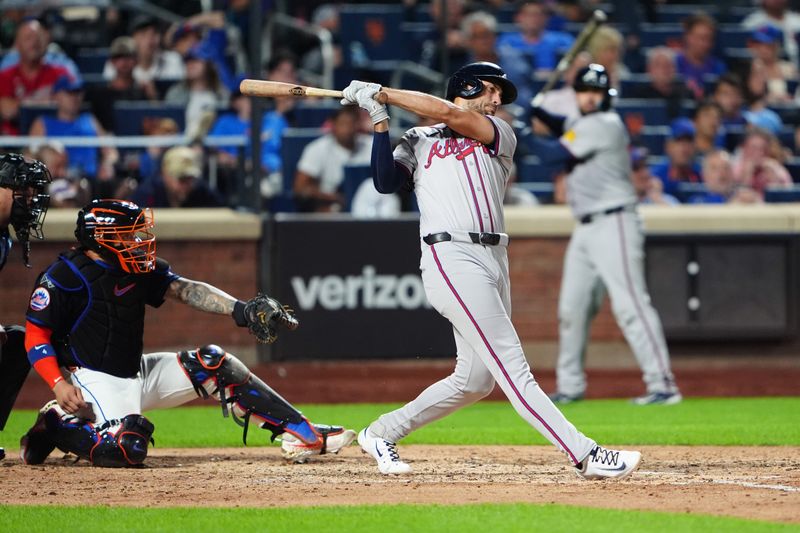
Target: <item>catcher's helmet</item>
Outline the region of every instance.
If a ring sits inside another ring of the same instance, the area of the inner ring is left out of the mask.
[[[13,194],[13,199],[10,217],[10,223],[13,227],[18,240],[23,247],[23,260],[29,267],[30,244],[29,240],[31,235],[39,239],[43,238],[42,226],[49,204],[50,197],[46,192],[47,185],[52,181],[50,173],[45,165],[39,161],[28,162],[19,154],[2,154],[0,158],[0,187],[11,189]]]
[[[601,64],[592,63],[580,70],[576,75],[573,87],[576,92],[596,90],[604,91],[604,98],[600,108],[604,111],[610,110],[612,97],[616,95],[616,90],[611,87],[610,79],[608,73],[605,68]]]
[[[446,94],[446,100],[453,101],[458,96],[468,99],[476,97],[483,91],[482,80],[494,83],[502,88],[501,104],[505,105],[514,102],[517,97],[517,90],[514,84],[508,79],[504,70],[499,66],[490,62],[477,62],[463,66],[451,76],[448,82]]]
[[[129,201],[110,199],[94,200],[80,211],[78,215],[75,235],[82,246],[99,254],[105,259],[118,264],[123,271],[136,274],[150,272],[155,268],[156,237],[150,230],[154,227],[152,212],[149,208],[143,209]]]

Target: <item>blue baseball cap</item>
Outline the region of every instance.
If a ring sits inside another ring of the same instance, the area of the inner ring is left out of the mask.
[[[201,43],[194,46],[187,51],[183,59],[186,61],[193,59],[206,60],[212,60],[213,56],[207,46],[205,46]]]
[[[693,139],[695,136],[695,128],[693,123],[690,119],[683,117],[675,119],[670,123],[671,129],[670,139],[679,139],[688,138]]]
[[[649,155],[648,149],[644,147],[635,146],[630,150],[631,162],[633,168],[637,168],[646,163],[646,160]]]
[[[762,26],[756,29],[751,33],[750,38],[753,41],[767,44],[780,43],[783,39],[783,32],[777,26],[767,24],[769,25]]]
[[[83,83],[81,80],[72,78],[70,76],[64,75],[57,79],[57,80],[53,86],[53,94],[60,92],[60,91],[75,92],[83,90]]]
[[[747,123],[760,129],[765,130],[775,135],[779,134],[783,126],[782,120],[778,114],[767,108],[755,112],[753,111],[746,111],[742,113],[743,118],[745,119]]]

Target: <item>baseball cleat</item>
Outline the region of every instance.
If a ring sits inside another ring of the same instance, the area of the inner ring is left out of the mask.
[[[576,471],[577,475],[588,480],[615,479],[620,479],[626,477],[635,471],[641,460],[641,453],[637,451],[612,450],[596,445],[582,463],[576,466]]]
[[[364,452],[370,455],[376,460],[379,470],[383,474],[408,474],[412,472],[411,466],[401,460],[395,443],[375,436],[370,433],[368,428],[364,428],[358,435],[358,442]]]
[[[548,396],[551,401],[555,404],[559,404],[563,405],[572,403],[577,402],[583,400],[583,395],[570,395],[558,392],[556,392],[549,395]]]
[[[632,399],[631,402],[636,405],[673,405],[682,402],[682,395],[677,391],[675,392],[660,392],[650,393],[643,396]]]
[[[37,419],[31,428],[20,440],[20,456],[25,465],[37,465],[43,463],[48,456],[55,448],[55,444],[48,435],[45,423],[45,414],[50,409],[57,406],[56,400],[51,400],[41,409],[37,415]]]
[[[288,461],[295,463],[306,463],[310,457],[315,455],[336,454],[343,448],[351,444],[356,438],[355,431],[337,426],[321,425],[313,424],[314,428],[321,436],[317,443],[310,445],[290,433],[283,433],[280,438],[283,457]]]

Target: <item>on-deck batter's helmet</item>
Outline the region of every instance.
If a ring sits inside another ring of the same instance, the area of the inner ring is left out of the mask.
[[[592,63],[580,70],[576,75],[573,85],[573,89],[577,92],[593,90],[604,91],[604,98],[601,106],[601,110],[606,111],[610,109],[612,97],[616,95],[616,90],[611,87],[610,79],[608,73],[605,68],[601,64]]]
[[[10,222],[23,249],[23,260],[29,267],[30,239],[31,234],[38,239],[43,239],[42,225],[49,205],[50,196],[46,193],[47,186],[52,180],[50,173],[46,166],[39,161],[28,162],[19,154],[2,154],[0,158],[0,187],[11,189],[13,196],[12,207],[10,215]]]
[[[155,267],[156,237],[151,231],[154,226],[152,211],[148,208],[143,209],[129,201],[110,199],[94,200],[79,212],[75,235],[82,246],[99,254],[105,259],[118,264],[126,273],[144,273],[152,271]]]
[[[504,70],[499,66],[490,62],[477,62],[463,66],[451,76],[448,82],[446,94],[446,100],[453,101],[458,96],[467,99],[476,98],[483,90],[482,80],[493,83],[501,87],[502,91],[501,104],[505,105],[514,102],[517,97],[517,90],[514,84],[508,79]]]

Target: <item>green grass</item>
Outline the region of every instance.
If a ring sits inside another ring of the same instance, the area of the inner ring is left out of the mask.
[[[676,406],[634,406],[623,400],[595,400],[564,406],[563,412],[581,431],[600,442],[609,444],[654,445],[800,445],[800,398],[708,398],[688,399]],[[518,416],[507,402],[480,402],[420,430],[405,439],[403,443],[439,444],[546,444],[545,440]],[[147,414],[156,426],[155,436],[157,447],[216,447],[241,445],[241,429],[230,420],[223,419],[218,405],[197,407],[154,411]],[[340,424],[359,429],[383,413],[395,408],[400,404],[341,404],[299,406],[313,422]],[[12,449],[36,417],[34,411],[14,411],[0,439],[0,444]],[[252,426],[248,439],[250,445],[267,445],[269,434]]]
[[[22,531],[27,533],[89,529],[94,533],[106,531],[120,532],[129,531],[165,532],[196,531],[294,531],[414,533],[435,531],[478,532],[607,532],[612,533],[629,531],[640,533],[671,531],[707,533],[711,531],[760,532],[778,532],[799,531],[799,526],[711,516],[653,512],[608,510],[555,505],[515,504],[485,504],[461,506],[413,505],[251,509],[168,508],[164,509],[111,507],[0,506],[0,514],[3,518],[3,532]]]

